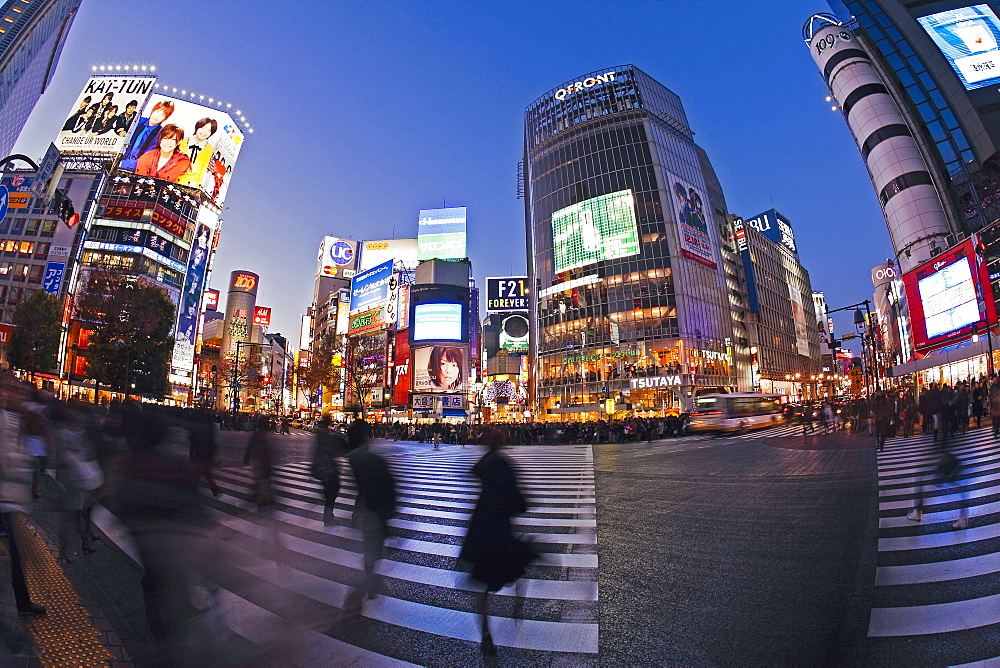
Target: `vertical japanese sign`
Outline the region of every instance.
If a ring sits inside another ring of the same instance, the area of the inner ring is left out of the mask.
[[[43,279],[42,286],[44,291],[51,294],[58,294],[60,291],[66,264],[63,262],[50,262],[47,263]]]

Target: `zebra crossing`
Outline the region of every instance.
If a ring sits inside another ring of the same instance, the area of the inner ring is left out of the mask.
[[[288,642],[263,629],[285,628],[291,616],[309,621],[287,629],[296,638],[292,662],[299,665],[465,664],[479,662],[479,625],[475,604],[481,587],[460,570],[456,560],[480,486],[470,470],[484,449],[448,447],[437,451],[424,449],[385,454],[397,482],[398,510],[379,570],[385,581],[384,594],[365,603],[361,625],[337,623],[347,595],[362,576],[360,532],[348,526],[357,490],[346,468],[335,514],[340,525],[323,527],[321,489],[306,463],[280,466],[273,477],[274,506],[264,513],[257,513],[247,469],[219,469],[216,476],[222,494],[207,501],[217,518],[219,535],[234,551],[222,584],[221,606],[229,628],[252,644]],[[502,660],[531,664],[561,661],[595,662],[598,648],[598,604],[596,507],[591,446],[520,446],[504,451],[514,460],[530,510],[514,520],[515,531],[530,537],[541,557],[518,583],[491,596],[491,630]]]
[[[1000,463],[1000,440],[994,439],[988,427],[955,436],[947,445],[961,465],[955,478],[946,482],[939,468],[943,455],[930,434],[888,440],[885,450],[877,454],[879,498],[878,555],[873,603],[868,630],[869,651],[876,663],[957,664],[1000,659]],[[923,490],[924,510],[920,523],[906,518],[908,514]],[[967,529],[958,521],[965,507],[969,516]]]
[[[787,423],[778,426],[755,430],[740,434],[722,436],[722,438],[733,439],[753,439],[773,437],[795,436],[799,436],[803,435],[803,426],[799,423]],[[824,434],[822,428],[816,422],[814,425],[815,429],[808,435],[820,435]]]

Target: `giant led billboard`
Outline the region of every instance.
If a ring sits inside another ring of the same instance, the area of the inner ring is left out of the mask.
[[[985,328],[987,322],[996,323],[995,307],[985,262],[974,251],[973,241],[971,239],[902,276],[910,311],[914,345],[918,352],[924,352],[964,339],[974,328]]]
[[[554,267],[556,273],[602,261],[636,255],[640,250],[633,195],[630,189],[588,199],[556,211],[552,215]]]
[[[964,87],[969,90],[1000,84],[1000,50],[997,45],[1000,34],[1000,19],[986,3],[945,11],[921,17],[917,20],[953,68]]]
[[[410,373],[413,380],[413,392],[463,392],[467,391],[468,357],[466,347],[440,345],[411,348],[411,364]]]
[[[707,198],[704,191],[677,177],[668,174],[669,181],[670,197],[674,210],[675,219],[677,223],[681,255],[713,269],[717,269],[717,264],[714,259],[709,228],[711,216]]]
[[[54,143],[60,152],[88,152],[117,154],[122,152],[129,136],[137,126],[140,112],[154,86],[156,76],[92,76],[76,100],[70,113],[64,121]]]
[[[467,257],[466,242],[467,207],[453,207],[440,209],[420,210],[418,222],[417,261],[423,261],[433,259],[461,259]]]
[[[412,328],[412,338],[413,342],[436,341],[463,341],[463,305],[454,303],[426,303],[414,305]]]
[[[353,313],[383,305],[388,301],[391,281],[393,272],[393,261],[387,261],[373,268],[355,275],[352,281],[349,312]]]
[[[233,169],[244,140],[244,134],[226,112],[199,104],[154,93],[146,103],[118,167],[137,174],[201,189],[218,205],[222,206]]]

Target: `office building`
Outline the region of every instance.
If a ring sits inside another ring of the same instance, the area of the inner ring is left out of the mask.
[[[10,154],[21,131],[41,95],[45,92],[54,75],[61,52],[82,0],[2,0],[0,4],[0,158]]]
[[[716,208],[726,209],[707,192],[715,179],[706,177],[707,158],[697,149],[680,97],[639,69],[628,65],[591,72],[556,86],[528,105],[525,115],[524,169],[528,272],[531,283],[531,354],[534,366],[533,400],[540,419],[596,419],[604,413],[628,410],[650,415],[687,410],[693,391],[734,386],[731,306],[720,250]]]
[[[741,254],[749,314],[747,318],[751,342],[753,389],[767,393],[783,394],[794,398],[815,399],[818,395],[819,376],[823,373],[813,292],[808,272],[800,263],[790,222],[774,209],[745,220],[737,218],[733,221],[737,245]]]

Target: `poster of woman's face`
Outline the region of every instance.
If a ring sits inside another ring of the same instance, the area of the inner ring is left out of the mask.
[[[411,367],[414,380],[413,392],[436,392],[457,393],[467,391],[468,357],[467,351],[464,347],[442,346],[428,346],[411,349],[412,353]]]

